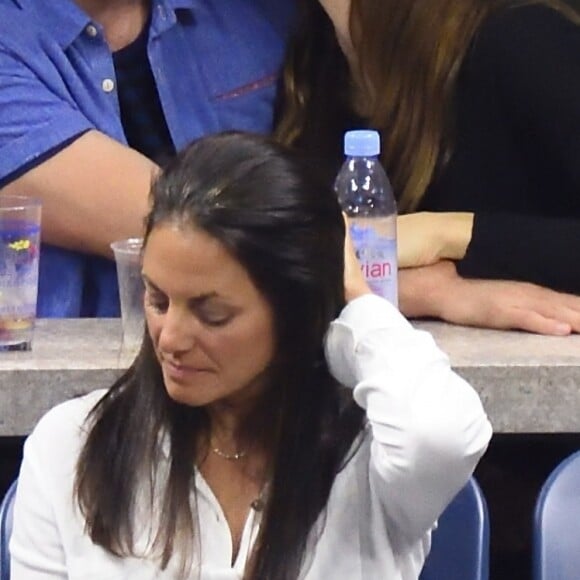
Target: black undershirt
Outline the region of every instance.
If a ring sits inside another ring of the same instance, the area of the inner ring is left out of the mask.
[[[132,148],[138,151],[156,163],[162,165],[176,153],[166,122],[147,54],[147,44],[149,29],[148,23],[136,40],[127,46],[113,54],[122,124],[128,144]]]

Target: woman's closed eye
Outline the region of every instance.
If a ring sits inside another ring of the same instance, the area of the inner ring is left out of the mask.
[[[233,317],[233,313],[223,311],[222,309],[216,310],[211,308],[199,307],[199,306],[195,309],[195,313],[200,322],[208,326],[217,327],[224,326],[230,322]]]
[[[190,306],[191,311],[201,323],[207,326],[216,327],[224,326],[231,321],[234,315],[232,312],[221,309],[204,306],[195,303]],[[162,293],[151,289],[147,289],[145,295],[146,305],[157,313],[162,314],[166,313],[169,307],[169,299]]]

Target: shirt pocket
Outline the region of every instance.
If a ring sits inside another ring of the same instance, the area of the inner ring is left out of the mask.
[[[198,46],[199,52],[205,56],[198,61],[199,72],[212,106],[216,112],[222,129],[234,128],[265,131],[270,129],[277,81],[282,68],[285,48],[285,36],[259,10],[253,3],[246,0],[242,2],[233,2],[230,7],[231,12],[217,23],[215,14],[206,14],[207,19],[212,18],[205,25],[212,28],[214,32],[199,39],[202,46]],[[202,15],[196,26],[204,26]]]

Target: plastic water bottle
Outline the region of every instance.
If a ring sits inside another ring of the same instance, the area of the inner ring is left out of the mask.
[[[397,247],[396,234],[397,212],[396,203],[390,182],[378,158],[380,151],[380,137],[378,132],[370,130],[355,130],[346,132],[344,138],[344,151],[346,158],[336,178],[334,187],[343,210],[349,217],[351,239],[363,273],[372,291],[398,306],[397,263]]]

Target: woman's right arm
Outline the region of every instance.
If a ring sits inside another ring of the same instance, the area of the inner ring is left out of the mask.
[[[491,427],[478,396],[472,387],[451,369],[449,359],[437,346],[428,333],[414,329],[395,307],[385,300],[372,294],[360,270],[347,227],[345,242],[345,297],[348,303],[336,321],[332,322],[325,339],[325,351],[330,370],[338,381],[353,389],[353,398],[366,412],[373,437],[369,473],[371,484],[384,508],[395,549],[401,549],[417,540],[430,529],[445,507],[469,478],[491,437]]]
[[[491,427],[476,391],[451,369],[449,358],[437,347],[429,333],[414,329],[394,306],[374,294],[361,294],[351,300],[330,327],[325,342],[325,351],[331,372],[342,384],[353,388],[353,398],[366,412],[372,435],[369,470],[369,479],[372,491],[384,510],[389,535],[395,550],[402,551],[419,540],[430,529],[453,497],[469,479],[491,436]]]

